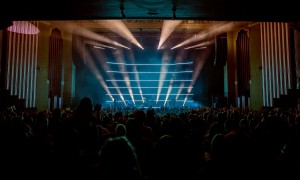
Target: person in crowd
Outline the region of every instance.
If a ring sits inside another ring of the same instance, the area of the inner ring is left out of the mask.
[[[143,180],[143,176],[135,150],[130,141],[124,136],[120,136],[116,137],[108,138],[105,142],[101,148],[99,152],[99,160],[98,164],[99,174],[99,179],[103,180],[120,179]]]

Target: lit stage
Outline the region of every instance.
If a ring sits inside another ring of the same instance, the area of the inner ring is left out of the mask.
[[[102,107],[124,107],[145,108],[150,107],[154,108],[167,107],[187,107],[210,106],[211,101],[211,97],[224,93],[224,64],[218,64],[215,51],[214,36],[204,42],[191,44],[190,46],[179,45],[188,39],[197,37],[194,32],[174,32],[162,42],[161,31],[151,30],[149,33],[144,30],[132,34],[130,43],[119,35],[111,33],[103,33],[100,37],[108,39],[119,46],[105,45],[94,40],[92,41],[85,38],[78,38],[78,44],[81,44],[79,57],[76,68],[76,96],[79,99],[86,96],[91,97],[95,103],[102,104]]]

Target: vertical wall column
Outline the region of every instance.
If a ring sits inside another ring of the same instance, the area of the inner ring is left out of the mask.
[[[234,32],[230,32],[228,33],[227,34],[227,50],[228,48],[227,57],[227,80],[228,100],[228,104],[231,105],[236,106],[237,102],[237,83],[236,58],[235,50],[236,48],[236,36]]]
[[[250,73],[249,52],[249,40],[248,31],[247,31],[243,29],[238,32],[238,34],[236,42],[237,48],[236,46],[237,58],[237,67],[238,93],[239,102],[238,106],[241,108],[247,109],[250,105],[249,99],[250,95]]]
[[[261,50],[261,46],[260,41],[261,43],[260,36],[260,23],[256,23],[249,27],[249,52],[250,72],[250,83],[249,81],[250,87],[250,102],[251,100],[250,107],[251,109],[260,110],[263,105],[262,100],[262,71]]]
[[[56,28],[54,28],[51,33],[49,39],[49,66],[48,64],[49,69],[48,73],[49,87],[49,91],[50,107],[48,107],[52,110],[54,108],[61,108],[62,94],[62,86],[63,78],[62,80],[63,71],[62,67],[63,63],[62,54],[63,46],[62,35],[60,30]]]
[[[279,98],[280,95],[286,95],[289,88],[291,88],[291,65],[289,32],[289,28],[287,23],[268,22],[264,22],[260,24],[261,38],[261,49],[262,71],[262,78],[263,100],[263,106],[273,107],[273,98]]]
[[[6,79],[5,88],[9,90],[11,95],[15,95],[20,99],[25,99],[25,103],[26,107],[36,107],[36,95],[37,55],[38,39],[38,35],[34,34],[26,33],[31,31],[31,26],[15,26],[12,28],[20,28],[15,30],[23,33],[12,32],[14,31],[8,31],[7,36],[7,52],[6,67],[7,65],[6,74]],[[31,22],[31,24],[37,26],[38,22]]]

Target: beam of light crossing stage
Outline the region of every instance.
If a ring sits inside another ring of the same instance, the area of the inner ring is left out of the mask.
[[[142,81],[147,82],[170,82],[171,80],[158,80],[160,79],[152,80],[131,80],[133,79],[126,80],[122,79],[124,80],[107,80],[105,81],[115,82],[113,81],[118,82],[132,81],[137,82],[144,82]],[[185,80],[187,79],[179,80],[177,79],[172,81],[180,82],[184,82],[182,81],[187,82],[191,82],[194,80]]]
[[[122,95],[122,93],[120,89],[119,90],[117,82],[111,82],[112,85],[119,95],[120,99],[124,99]],[[96,54],[92,57],[97,57],[101,57],[102,54],[99,53],[99,51],[91,51],[95,53]],[[101,83],[104,89],[105,88],[109,90],[107,87],[107,85],[98,71],[96,72],[101,76],[102,80],[105,83],[103,84]],[[107,75],[110,79],[114,79],[114,78],[113,74],[109,73],[106,73]],[[90,68],[95,70],[96,65],[95,64],[93,60],[92,63],[94,65],[89,65],[91,66]],[[105,63],[103,63],[103,69],[108,69],[108,65]],[[89,52],[88,55],[90,59],[92,56],[91,56]],[[102,58],[98,61],[102,62],[103,60],[103,58]],[[125,105],[127,104],[125,103],[127,102],[123,101]],[[108,92],[106,93],[110,93],[112,92]],[[112,95],[111,98],[112,99],[113,99]]]
[[[192,88],[194,85],[195,81],[198,77],[200,73],[201,72],[204,65],[209,56],[209,52],[204,52],[206,53],[200,53],[202,54],[198,57],[197,58],[196,62],[197,62],[195,67],[194,72],[192,76],[192,81],[191,81],[188,89],[188,93],[191,93],[192,89]],[[187,97],[187,95],[185,98],[186,101]],[[184,107],[185,103],[185,101],[183,104]]]
[[[130,64],[135,64],[135,55],[133,51],[130,51],[129,54],[129,58],[128,56]],[[137,80],[136,85],[138,88],[138,90],[141,95],[140,94],[141,99],[145,100],[144,99],[143,94],[143,90],[141,89],[141,85],[139,81],[138,82]],[[140,79],[139,74],[134,74],[134,79],[138,80]],[[135,65],[132,66],[132,71],[138,71],[137,68],[137,66]],[[122,66],[125,68],[125,65]]]
[[[182,65],[186,65],[193,64],[193,62],[189,62],[175,63],[156,63],[152,64],[144,63],[145,64],[141,63],[136,63],[138,64],[132,63],[126,63],[110,62],[105,62],[108,64],[118,65],[133,66],[173,66]]]
[[[124,81],[126,85],[128,88],[128,90],[131,95],[130,94],[133,103],[135,104],[134,97],[132,94],[133,94],[131,87],[131,82],[127,80],[129,80],[130,79],[128,73],[124,73],[123,72],[122,76],[125,81]],[[122,51],[118,49],[119,50],[114,51],[113,55],[115,58],[119,63],[123,63],[125,62],[124,59],[124,55]],[[127,70],[127,69],[124,65],[120,64],[122,65],[118,65],[119,70],[125,71],[126,72]]]
[[[175,78],[175,74],[173,72],[172,76],[171,80],[172,80],[169,85],[169,86],[166,98],[165,97],[164,107],[166,104],[168,99],[171,92],[173,88],[173,81],[174,83],[173,79]],[[178,95],[177,93],[176,96],[176,100],[178,96]]]
[[[178,90],[177,95],[175,99],[177,100],[179,96],[184,88],[190,88],[188,87],[184,87],[185,85],[185,83],[183,82],[181,82],[179,87]]]
[[[111,94],[111,93],[108,88],[104,88],[106,87],[106,84],[102,76],[98,73],[97,73],[96,77],[99,81],[102,86],[103,86],[105,91],[107,92],[105,93]],[[113,96],[110,95],[109,97],[113,100],[114,100]]]
[[[182,21],[183,20],[164,20],[161,32],[159,43],[157,49],[160,49],[161,46],[166,40],[175,29]]]
[[[193,87],[195,82],[203,68],[205,63],[207,60],[209,56],[209,52],[204,52],[206,53],[201,53],[201,55],[197,57],[196,64],[194,69],[194,73],[192,75],[192,81],[191,81],[188,89],[188,93],[190,93],[192,91],[192,87]]]
[[[128,88],[129,94],[133,103],[134,105],[135,103],[135,101],[133,92],[129,81],[126,81],[126,85]],[[127,73],[124,78],[126,80],[130,79],[129,78]],[[123,93],[122,95],[124,95]]]
[[[236,25],[232,22],[223,22],[219,23],[206,30],[205,32],[201,32],[186,40],[171,48],[172,49],[173,49],[184,46],[185,45],[199,41],[201,41],[207,39],[211,39],[216,36],[227,31],[231,30]]]
[[[153,71],[155,72],[147,71],[146,72],[140,71],[134,72],[118,71],[106,71],[109,73],[114,73],[129,74],[164,74],[162,73],[167,74],[176,74],[189,73],[193,73],[193,71],[177,71],[171,72],[173,71],[161,72],[157,72]]]
[[[111,88],[115,89],[118,93],[121,99],[125,99],[122,97],[122,94],[119,88],[118,89],[118,85],[117,82],[111,82],[112,84]],[[104,83],[104,84],[101,83],[103,87],[108,89],[107,86],[108,85],[104,82],[107,80],[104,81],[101,75],[100,75]],[[113,74],[109,73],[106,73],[110,79],[114,79],[114,78]],[[107,64],[103,64],[103,68],[106,69],[108,69],[108,65]],[[95,63],[94,66],[90,67],[93,69],[95,69]],[[125,105],[127,103],[123,101]],[[99,73],[98,71],[97,73]],[[109,91],[108,93],[110,93]]]
[[[106,45],[95,41],[89,40],[85,40],[84,43],[87,44],[95,46],[93,47],[97,46],[95,47],[100,47],[105,49],[106,48],[113,49],[117,49],[115,47]]]
[[[144,101],[143,92],[140,84],[138,80],[137,85],[137,87],[139,91],[141,97],[143,101],[144,104]],[[137,80],[141,79],[139,77],[139,74],[134,74],[135,79]],[[136,71],[137,71],[137,70],[136,66],[133,66],[133,70]],[[130,58],[132,61],[133,63],[134,61],[134,57]],[[131,55],[133,55],[132,53]]]
[[[185,49],[198,48],[198,47],[202,49],[203,49],[207,46],[211,45],[215,43],[215,39],[213,40],[207,41],[199,44],[184,48]]]
[[[167,74],[161,73],[159,76],[158,87],[157,91],[156,100],[161,99],[159,98],[163,85],[166,79]],[[162,60],[163,64],[169,64],[171,60],[170,56],[168,52],[164,52],[162,56]],[[168,66],[161,66],[160,69],[161,72],[167,72],[168,70]],[[171,80],[169,80],[166,82],[171,82]],[[156,102],[157,104],[157,101]]]
[[[84,41],[85,44],[93,45],[95,47],[93,48],[100,47],[105,49],[106,48],[113,49],[117,49],[115,47],[106,45],[104,44],[89,40]]]
[[[108,90],[107,85],[103,78],[96,68],[95,63],[92,59],[91,61],[92,57],[90,53],[86,53],[87,58],[86,56],[87,64],[88,68],[90,68],[92,72],[100,83],[106,92],[106,93],[110,94],[111,93],[109,89]],[[110,95],[110,97],[113,101],[115,99]]]
[[[73,35],[75,30],[77,32],[74,34],[77,34],[87,38],[92,39],[110,44],[127,49],[131,49],[130,48],[115,41],[106,37],[102,36],[97,33],[85,28],[84,27],[80,25],[80,21],[68,22],[67,24],[66,21],[51,21],[51,24],[60,28],[66,32],[68,32]],[[71,37],[68,41],[72,41]]]
[[[169,85],[169,87],[165,98],[164,107],[166,104],[168,99],[171,94],[170,93],[172,90],[172,85],[173,81],[171,81]],[[161,95],[162,95],[162,94],[161,93]],[[177,95],[177,94],[176,93],[176,95]]]
[[[142,94],[146,96],[156,95],[158,94],[153,93],[150,93],[146,94]],[[166,95],[175,96],[178,94],[159,94],[162,95]],[[191,96],[194,94],[179,94],[182,95],[187,96]],[[131,94],[121,94],[124,96],[130,96]],[[115,95],[120,95],[118,94],[107,94],[105,95],[110,95],[114,96]],[[132,94],[134,95],[141,95],[139,94]]]
[[[175,100],[175,102],[186,102],[191,103],[195,101],[190,100]],[[140,99],[134,101],[138,102],[144,102],[144,100],[138,100]],[[113,103],[115,101],[110,101],[108,100],[105,102],[109,103]],[[164,102],[166,100],[157,100],[160,102]],[[170,102],[173,100],[168,100],[166,101]],[[118,101],[120,100],[116,101],[117,102],[124,102],[122,101]]]
[[[140,89],[138,88],[147,89],[155,89],[159,87],[156,87],[152,86],[154,87],[144,87],[140,86],[142,87],[130,87],[133,89]],[[172,89],[176,89],[180,88],[185,89],[192,88],[194,87],[172,87]],[[118,87],[121,89],[126,89],[129,87]],[[116,87],[106,87],[109,89],[113,89]],[[164,89],[170,88],[168,87],[160,87]]]
[[[102,25],[111,31],[119,35],[125,39],[129,41],[137,46],[142,49],[145,49],[142,46],[133,35],[128,28],[124,23],[123,21],[119,20],[103,20],[101,21],[101,25]]]
[[[184,100],[183,105],[181,106],[185,106],[187,100],[187,96]]]
[[[102,44],[98,44],[98,46],[111,49],[117,49],[114,47]]]
[[[113,45],[127,49],[131,49],[130,48],[118,42],[108,38],[102,35],[100,35],[96,33],[85,29],[81,29],[80,34],[81,35],[82,35],[88,38],[93,39],[98,41],[107,43]]]
[[[72,34],[74,34],[73,30],[74,31],[76,31],[76,33],[74,33],[84,37],[102,42],[103,42],[120,47],[128,49],[130,49],[130,48],[115,41],[109,38],[103,36],[97,33],[83,27],[75,22],[69,23],[64,22],[66,21],[51,21],[53,24],[57,26],[62,28],[64,31],[69,32]]]
[[[99,78],[97,79],[101,78],[101,81],[100,81],[103,88],[108,90],[104,90],[108,93],[111,93],[107,87],[106,80],[104,80],[101,74],[97,71],[96,73],[100,75],[96,77]],[[118,84],[115,82],[111,82],[112,86],[110,87],[112,87],[116,90],[122,100],[123,97],[122,97],[120,89],[118,88]],[[89,54],[85,53],[91,58],[94,57],[100,57],[104,55],[98,51],[92,51],[92,53],[95,53],[92,57],[90,53],[87,53]],[[108,65],[105,63],[103,63],[105,57],[101,57],[103,58],[97,59],[99,62],[99,63],[103,64],[103,69],[109,69]],[[94,65],[90,65],[90,68],[95,70],[92,71],[96,71],[96,66],[94,61],[90,62]],[[113,74],[109,73],[106,73],[106,74],[110,79],[114,79]],[[113,99],[112,95],[111,98],[112,99]],[[103,84],[102,82],[103,80]],[[124,103],[125,105],[125,102]]]

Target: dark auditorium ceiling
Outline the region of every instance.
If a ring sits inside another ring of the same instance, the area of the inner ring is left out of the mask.
[[[266,2],[262,0],[250,0],[246,1],[240,0],[52,0],[50,1],[15,0],[11,1],[6,1],[1,5],[0,16],[0,21],[7,20],[90,20],[113,19],[126,19],[130,20],[155,19],[168,19],[189,20],[205,20],[238,21],[285,21],[294,22],[300,20],[299,7],[297,1],[291,0]],[[121,9],[123,9],[124,16],[122,17]]]
[[[267,4],[257,0],[248,1],[234,0],[141,0],[60,0],[42,1],[38,2],[30,0],[26,1],[15,0],[13,1],[7,1],[1,6],[0,15],[0,29],[10,26],[12,21],[33,20],[37,20],[42,21],[50,25],[56,21],[60,21],[64,24],[71,22],[86,28],[92,29],[95,31],[103,31],[105,28],[100,24],[104,20],[123,20],[131,31],[135,30],[137,31],[141,29],[146,30],[161,28],[163,20],[170,20],[175,19],[184,21],[176,30],[188,29],[192,31],[199,31],[199,29],[206,29],[217,22],[231,21],[236,23],[236,27],[245,26],[261,21],[286,22],[293,23],[292,26],[299,26],[300,19],[299,6],[292,0],[280,1],[274,1]]]

